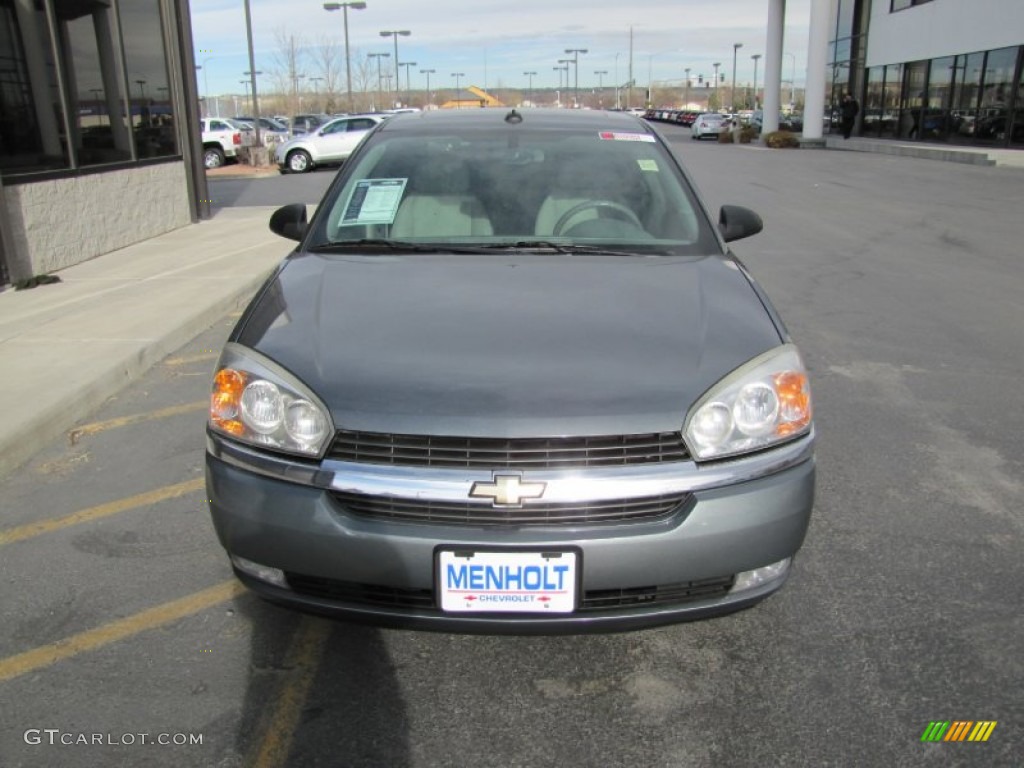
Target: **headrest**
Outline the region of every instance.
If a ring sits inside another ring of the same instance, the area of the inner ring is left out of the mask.
[[[470,192],[471,182],[469,170],[465,162],[460,159],[448,156],[439,156],[426,159],[415,169],[414,174],[409,181],[409,190],[414,193],[437,195],[464,195]]]

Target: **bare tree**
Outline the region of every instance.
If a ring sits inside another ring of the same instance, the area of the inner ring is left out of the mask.
[[[352,64],[354,111],[361,111],[365,112],[383,108],[377,96],[378,80],[377,68],[369,57],[365,56],[358,49],[352,52],[351,60]]]
[[[287,106],[287,114],[292,115],[300,113],[299,80],[306,75],[303,69],[306,65],[305,44],[303,38],[290,32],[285,27],[275,31],[274,36],[276,52],[272,60],[273,67],[271,74],[277,92],[283,96],[283,101]]]
[[[343,94],[346,89],[344,69],[344,58],[342,49],[334,39],[328,34],[321,34],[318,38],[315,46],[311,49],[310,56],[316,77],[321,78],[317,90],[320,95],[320,109],[329,114],[338,110],[338,106],[344,103],[345,98]]]

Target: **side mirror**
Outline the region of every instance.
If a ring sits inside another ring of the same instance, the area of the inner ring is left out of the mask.
[[[723,205],[720,210],[719,229],[725,241],[729,242],[755,235],[763,230],[763,222],[759,215],[750,209],[741,206]]]
[[[269,227],[271,231],[282,237],[300,242],[306,234],[307,226],[307,212],[305,204],[290,204],[277,209],[271,216]]]

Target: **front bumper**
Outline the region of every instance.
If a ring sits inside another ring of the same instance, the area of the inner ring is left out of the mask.
[[[286,578],[276,586],[237,569],[240,580],[266,598],[300,609],[383,626],[484,633],[573,633],[634,629],[727,613],[752,605],[781,587],[788,572],[750,589],[733,589],[734,575],[794,557],[808,528],[814,494],[813,435],[752,457],[699,467],[692,462],[574,472],[522,471],[523,482],[546,482],[553,496],[595,500],[683,492],[685,500],[669,513],[655,519],[612,523],[525,525],[453,524],[388,520],[351,513],[338,494],[355,493],[409,500],[466,500],[471,483],[491,480],[491,473],[474,470],[409,469],[334,462],[312,464],[268,456],[209,434],[206,473],[211,512],[220,541],[230,555],[282,572]],[[581,579],[578,610],[568,614],[452,614],[441,611],[435,598],[435,551],[450,546],[465,548],[576,548],[580,554]]]

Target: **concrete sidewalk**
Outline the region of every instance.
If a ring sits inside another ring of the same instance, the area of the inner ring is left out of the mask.
[[[849,140],[835,134],[825,135],[825,145],[827,149],[838,150],[868,152],[976,165],[1024,168],[1024,150],[959,145],[947,143],[937,143],[902,141],[852,136]]]
[[[130,246],[58,272],[61,282],[16,292],[10,288],[0,293],[0,356],[5,396],[0,401],[0,476],[6,475],[149,368],[230,311],[245,305],[272,269],[290,250],[290,243],[268,231],[268,220],[273,208],[253,207],[218,210],[212,219]]]

